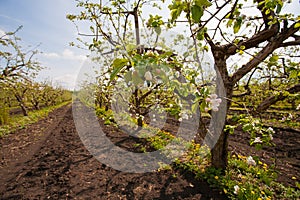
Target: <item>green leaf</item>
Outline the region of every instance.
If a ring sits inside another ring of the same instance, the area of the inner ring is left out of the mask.
[[[233,29],[235,34],[238,33],[239,29],[240,30],[242,22],[242,19],[241,18],[237,18],[237,19],[234,24]]]
[[[140,78],[139,73],[136,71],[135,70],[132,74],[132,78],[133,84],[137,86],[137,85],[142,84],[143,84],[144,81]]]
[[[91,29],[92,33],[95,33],[95,30],[93,26],[90,26],[90,31]]]
[[[128,65],[128,60],[124,58],[117,58],[113,61],[112,66],[115,68],[117,68],[125,66],[127,63]]]
[[[205,28],[203,28],[198,32],[196,37],[197,37],[198,40],[204,40],[204,35],[207,31],[207,30],[206,26]]]
[[[173,4],[169,5],[168,7],[171,11],[171,22],[173,23],[181,14],[183,10],[183,3],[180,1],[173,1]]]
[[[282,6],[281,4],[278,4],[276,8],[276,14],[279,14],[281,12]]]
[[[154,29],[158,36],[159,35],[161,34],[161,27],[155,27]]]
[[[199,23],[201,18],[203,15],[203,8],[196,5],[193,5],[191,9],[192,17],[193,20],[197,23]]]
[[[127,83],[131,81],[132,79],[132,73],[133,72],[129,71],[124,75],[125,82]]]
[[[77,16],[69,14],[65,17],[68,19],[72,21],[77,18],[75,17]]]
[[[136,45],[131,43],[130,43],[126,45],[126,51],[129,52],[130,52],[136,49]]]
[[[197,36],[196,36],[198,40],[204,40],[204,33],[200,31],[200,32],[197,33]]]
[[[232,26],[233,20],[231,19],[229,21],[228,19],[227,25],[226,23],[227,28]]]
[[[300,26],[300,22],[299,22],[295,24],[294,27],[295,28],[299,28]]]
[[[202,112],[205,111],[206,106],[207,106],[205,101],[202,101],[200,105],[200,109]]]
[[[114,60],[112,64],[113,70],[113,71],[110,76],[110,80],[113,80],[122,69],[122,68],[128,64],[128,60],[124,58],[118,58]]]
[[[210,1],[206,0],[195,0],[195,4],[200,7],[205,6],[203,7],[208,7],[212,5],[212,3]]]
[[[297,78],[298,74],[297,70],[292,70],[290,74],[290,78],[295,79],[293,78]]]
[[[246,132],[252,130],[253,126],[250,124],[245,124],[242,128],[243,131]]]
[[[268,60],[271,62],[277,62],[279,58],[279,56],[278,55],[274,55]]]
[[[198,101],[194,103],[193,104],[191,108],[191,109],[194,114],[197,110],[199,106],[199,102]]]
[[[206,44],[206,47],[205,45],[203,49],[207,52],[209,51],[209,48]]]

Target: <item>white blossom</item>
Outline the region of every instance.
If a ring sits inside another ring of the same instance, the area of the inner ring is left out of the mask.
[[[211,106],[213,111],[218,111],[219,109],[220,104],[222,101],[222,99],[221,98],[217,98],[219,97],[215,94],[211,94],[209,98],[206,98],[206,102],[210,103]]]
[[[247,156],[247,164],[249,165],[256,166],[256,162],[255,161],[252,157],[253,156],[249,156],[248,158]]]
[[[149,71],[147,71],[144,76],[147,81],[151,81],[153,79],[152,76],[151,72]]]
[[[267,132],[274,134],[275,132],[273,128],[271,127],[270,126],[267,130]]]
[[[296,110],[300,110],[300,104],[299,104],[296,109]]]
[[[271,134],[269,134],[270,140],[273,140],[273,135]]]
[[[262,143],[262,141],[260,137],[256,137],[253,142],[254,143]]]
[[[181,119],[185,119],[188,120],[189,116],[187,115],[189,114],[183,113],[181,117],[183,118]]]
[[[206,98],[206,102],[210,102],[211,99],[210,98]]]
[[[181,122],[182,122],[182,118],[179,118],[178,121]]]
[[[240,187],[237,185],[235,185],[234,188],[234,194],[238,194]]]
[[[212,108],[213,111],[218,111],[219,110],[218,107],[214,106]]]

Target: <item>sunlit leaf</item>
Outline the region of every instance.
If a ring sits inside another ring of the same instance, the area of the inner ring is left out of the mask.
[[[113,80],[122,69],[122,68],[128,64],[128,60],[123,58],[118,58],[114,60],[112,64],[113,70],[113,71],[110,76],[110,80]]]
[[[295,24],[294,27],[295,28],[299,28],[300,26],[300,22],[299,22]]]
[[[200,7],[205,6],[203,7],[208,7],[212,5],[212,3],[210,1],[206,0],[195,0],[195,4]]]
[[[242,19],[241,18],[237,18],[237,19],[234,24],[233,29],[235,34],[238,33],[239,29],[240,30],[242,23]]]
[[[203,15],[203,8],[196,5],[194,5],[193,7],[192,5],[191,11],[192,15],[192,19],[197,23],[199,23],[201,18]]]

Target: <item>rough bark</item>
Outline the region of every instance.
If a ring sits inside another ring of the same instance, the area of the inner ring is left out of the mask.
[[[224,49],[212,48],[215,61],[215,68],[217,75],[217,83],[216,92],[218,96],[222,98],[222,103],[220,104],[219,111],[212,113],[212,120],[209,129],[212,136],[211,144],[213,144],[211,149],[212,161],[212,166],[217,168],[224,169],[227,167],[228,159],[227,161],[228,151],[228,133],[224,131],[226,120],[227,113],[230,106],[231,102],[227,100],[232,98],[233,88],[233,84],[227,70],[226,59],[226,55],[223,50]]]

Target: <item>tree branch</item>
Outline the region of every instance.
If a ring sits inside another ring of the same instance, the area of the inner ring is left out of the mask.
[[[255,111],[259,113],[267,109],[272,105],[279,101],[281,101],[288,97],[290,95],[286,95],[282,92],[278,95],[274,95],[267,98],[263,101],[260,104],[256,109]],[[297,84],[295,85],[287,90],[286,90],[288,93],[292,94],[300,92],[300,84]]]
[[[283,42],[298,31],[299,31],[299,28],[295,28],[295,24],[298,22],[293,23],[288,29],[282,32],[275,37],[271,40],[269,42],[257,55],[257,56],[244,65],[235,72],[232,76],[232,80],[234,84],[237,83],[240,79],[254,68],[256,67],[272,53],[273,51],[282,46]],[[294,42],[290,44],[294,45]]]

